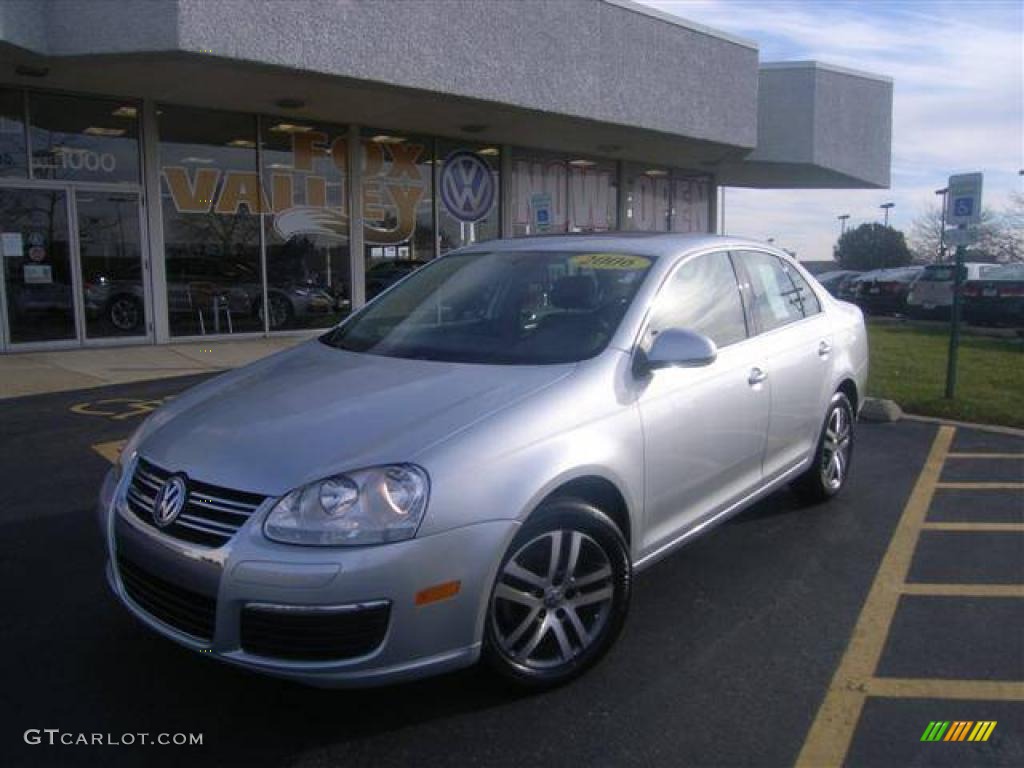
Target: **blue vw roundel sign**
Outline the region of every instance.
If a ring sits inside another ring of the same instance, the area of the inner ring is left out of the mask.
[[[495,199],[495,179],[487,162],[473,152],[460,150],[448,155],[444,161],[440,177],[440,196],[445,207],[458,220],[466,222],[474,222],[486,217]]]

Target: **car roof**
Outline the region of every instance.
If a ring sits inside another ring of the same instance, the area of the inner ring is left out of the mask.
[[[611,232],[604,233],[536,235],[485,241],[457,250],[461,253],[493,251],[497,249],[525,251],[536,250],[559,251],[599,250],[606,251],[619,251],[630,254],[655,257],[670,256],[707,248],[746,248],[753,247],[784,255],[770,245],[750,239],[702,233],[687,234],[648,232]]]

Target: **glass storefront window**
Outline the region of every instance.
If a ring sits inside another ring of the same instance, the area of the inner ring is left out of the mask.
[[[27,151],[24,121],[24,96],[23,91],[0,89],[0,177],[14,177],[23,178],[27,177]]]
[[[602,232],[616,229],[618,193],[617,174],[617,166],[614,161],[579,158],[568,159],[569,232]]]
[[[710,182],[707,177],[691,176],[676,170],[657,166],[646,167],[629,165],[626,169],[626,218],[623,228],[628,230],[685,233],[710,231]]]
[[[455,248],[500,237],[500,151],[497,146],[479,145],[468,145],[464,143],[439,140],[437,144],[438,173],[436,177],[439,232],[439,252],[443,254]]]
[[[364,230],[366,296],[369,300],[435,256],[435,238],[433,216],[433,153],[431,140],[368,131],[362,142],[362,162],[361,177]]]
[[[567,231],[568,209],[567,161],[564,156],[530,150],[513,150],[511,166],[512,170],[511,189],[511,226],[513,237],[542,233],[563,233]]]
[[[263,290],[260,251],[260,213],[268,208],[257,171],[256,116],[168,106],[158,108],[159,148],[167,301],[172,336],[261,331]]]
[[[138,139],[139,106],[127,100],[107,100],[47,93],[29,93],[29,116],[33,177],[39,179],[138,184],[140,179],[140,165]]]
[[[270,330],[330,327],[351,310],[350,257],[347,183],[347,141],[345,128],[298,123],[266,116],[262,121],[262,145],[263,187],[268,207],[264,218]]]
[[[711,231],[710,212],[710,193],[711,185],[708,178],[677,176],[672,179],[672,196],[673,204],[671,226],[673,232],[688,233],[706,233]]]

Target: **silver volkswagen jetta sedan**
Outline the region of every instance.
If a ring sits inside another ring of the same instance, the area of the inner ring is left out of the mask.
[[[482,657],[513,681],[536,687],[560,684],[593,665],[608,649],[624,624],[633,574],[787,482],[809,500],[825,500],[839,492],[848,478],[856,415],[867,377],[866,334],[859,309],[834,299],[785,254],[755,242],[709,236],[638,235],[541,237],[489,242],[453,252],[407,277],[324,336],[193,388],[149,417],[132,437],[101,490],[100,513],[109,554],[108,579],[116,595],[144,624],[187,647],[245,668],[319,685],[367,685],[427,675],[472,664]]]

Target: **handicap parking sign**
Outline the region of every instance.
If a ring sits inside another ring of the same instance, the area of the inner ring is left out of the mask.
[[[947,187],[948,191],[947,223],[952,227],[965,226],[970,226],[978,224],[980,219],[982,187],[983,178],[981,173],[972,173],[951,176]]]

